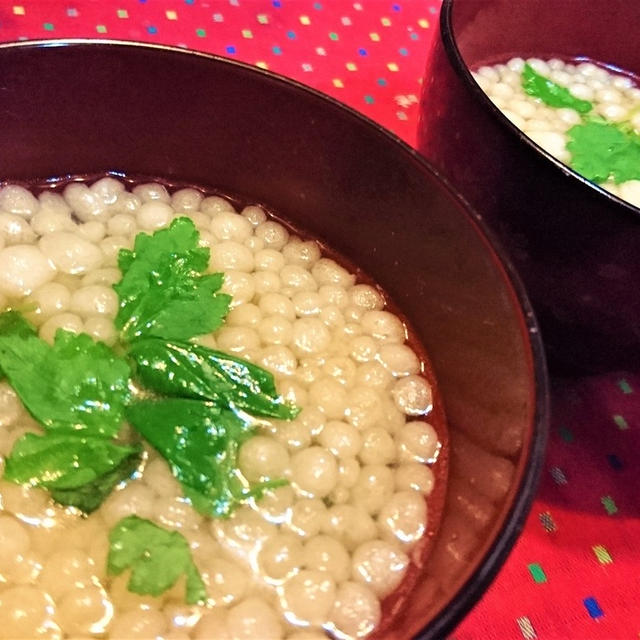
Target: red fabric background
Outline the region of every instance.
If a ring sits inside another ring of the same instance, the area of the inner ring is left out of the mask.
[[[552,433],[541,486],[523,534],[492,587],[452,636],[457,640],[494,639],[498,640],[639,638],[640,630],[640,468],[636,461],[640,447],[640,377],[619,373],[592,379],[554,382]],[[395,132],[414,145],[420,84],[429,44],[437,32],[440,0],[232,0],[1,0],[0,5],[0,41],[62,37],[115,38],[177,45],[224,55],[276,71],[331,94]]]

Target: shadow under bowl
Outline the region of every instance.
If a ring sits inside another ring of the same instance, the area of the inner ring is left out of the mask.
[[[574,59],[584,57],[640,75],[640,49],[628,34],[629,25],[640,24],[640,3],[621,0],[529,0],[515,4],[512,0],[444,0],[441,13],[440,38],[436,38],[428,61],[421,105],[419,149],[465,196],[498,235],[522,277],[539,319],[551,371],[572,374],[620,369],[637,371],[640,364],[640,210],[580,176],[536,145],[501,113],[472,78],[470,69],[519,57]]]
[[[385,632],[385,638],[441,638],[473,605],[501,565],[521,528],[533,496],[547,432],[547,387],[544,358],[535,321],[523,289],[509,264],[503,261],[480,221],[419,155],[383,129],[327,97],[270,73],[212,56],[166,47],[111,42],[53,41],[0,45],[0,110],[4,124],[0,129],[0,181],[116,171],[209,186],[268,205],[297,227],[305,230],[361,267],[383,287],[408,318],[429,354],[448,416],[450,435],[450,473],[447,500],[439,538],[401,614]]]

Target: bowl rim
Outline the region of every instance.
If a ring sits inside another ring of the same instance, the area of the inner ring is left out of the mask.
[[[484,109],[488,111],[495,117],[497,122],[513,136],[515,136],[530,149],[547,159],[555,168],[559,172],[569,179],[578,181],[588,189],[592,190],[599,197],[608,200],[610,205],[617,207],[640,220],[640,207],[636,206],[608,191],[596,183],[589,180],[573,169],[556,158],[530,138],[518,127],[502,113],[500,109],[493,103],[475,80],[461,53],[454,34],[453,17],[453,10],[456,0],[442,0],[439,25],[440,34],[446,53],[455,72],[480,103]],[[608,69],[623,71],[614,65],[597,62]],[[584,56],[585,61],[591,60],[588,56]],[[583,60],[579,56],[576,60]]]
[[[280,74],[220,55],[170,45],[113,39],[83,38],[61,38],[2,42],[0,51],[5,49],[92,46],[129,48],[163,52],[204,59],[231,66],[297,90],[364,124],[392,144],[398,147],[417,170],[429,175],[440,185],[443,193],[467,219],[486,248],[493,262],[500,272],[515,309],[520,315],[520,333],[523,343],[530,349],[525,354],[530,376],[529,394],[533,400],[529,429],[529,441],[522,460],[515,471],[521,474],[510,493],[513,497],[510,507],[502,516],[495,537],[452,598],[414,637],[420,640],[434,640],[447,635],[463,618],[480,598],[505,561],[523,528],[532,505],[540,478],[548,436],[550,407],[549,384],[545,354],[537,320],[521,279],[506,252],[494,233],[461,193],[415,149],[395,134],[359,111],[320,91]]]

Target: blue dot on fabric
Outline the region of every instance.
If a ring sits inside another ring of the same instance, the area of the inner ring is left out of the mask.
[[[189,5],[193,5],[195,1],[196,0],[184,0],[185,2],[185,4]]]
[[[290,30],[286,32],[288,33],[286,34],[289,39],[295,39],[296,37],[296,35],[294,31]]]
[[[280,47],[276,45],[277,46],[273,46],[272,49],[273,54],[277,55],[281,55],[282,54],[282,50]]]
[[[584,605],[591,618],[595,619],[604,616],[604,613],[600,607],[597,601],[594,597],[589,597],[583,600]]]
[[[382,78],[378,78],[377,80],[377,84],[380,86],[386,86],[387,84],[387,83],[386,79]]]
[[[236,52],[236,47],[231,45],[226,47],[226,52],[230,54],[235,54]]]
[[[409,51],[405,48],[403,47],[398,50],[399,54],[403,56],[407,56],[409,55]]]
[[[280,0],[273,0],[273,2],[272,3],[275,8],[281,8],[282,4],[281,4]]]
[[[616,454],[609,454],[608,456],[607,454],[607,459],[610,465],[613,469],[618,470],[622,469],[624,467],[623,463],[620,459]]]
[[[415,41],[419,39],[419,35],[417,33],[413,32],[410,35],[410,39]]]
[[[358,49],[358,54],[362,56],[367,56],[367,50],[363,48],[359,48],[361,49]]]
[[[158,30],[157,27],[151,25],[151,26],[146,27],[149,34],[156,34]]]
[[[313,7],[314,9],[319,11],[323,9],[323,7],[321,3],[317,2],[316,1],[313,5]]]
[[[373,104],[375,101],[372,95],[365,95],[364,97],[364,101],[368,104]]]
[[[401,10],[401,6],[398,4],[393,4],[392,6],[392,10],[397,12]]]

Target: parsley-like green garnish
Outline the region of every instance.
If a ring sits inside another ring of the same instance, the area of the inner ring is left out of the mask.
[[[164,395],[212,400],[218,406],[242,410],[256,416],[271,417],[283,420],[291,420],[299,413],[298,409],[284,402],[277,392],[272,374],[247,361],[222,352],[187,343],[165,341],[157,339],[143,339],[132,344],[129,354],[136,364],[136,374],[147,388]]]
[[[183,535],[175,531],[169,531],[147,520],[132,515],[120,520],[109,533],[109,550],[107,564],[109,574],[118,575],[130,568],[131,572],[127,590],[138,594],[158,596],[173,586],[183,574],[186,578],[186,601],[190,604],[204,604],[207,596],[205,585],[192,559],[188,542]]]
[[[557,84],[548,78],[536,72],[529,63],[525,63],[521,76],[523,89],[529,95],[535,98],[538,98],[551,107],[562,108],[571,108],[582,114],[590,112],[593,108],[592,103],[588,101],[579,99],[572,95],[568,89]]]
[[[237,453],[240,443],[252,436],[254,425],[249,421],[243,420],[233,412],[216,407],[213,403],[180,398],[168,398],[156,400],[147,400],[135,403],[126,411],[129,421],[159,452],[168,462],[174,475],[180,482],[186,495],[197,510],[209,516],[218,517],[227,517],[238,504],[252,497],[261,497],[265,490],[284,485],[286,481],[274,479],[250,487],[240,474],[237,467]]]
[[[117,433],[122,423],[124,408],[129,398],[128,382],[130,375],[129,365],[123,359],[118,357],[103,343],[96,342],[86,334],[75,334],[61,330],[56,333],[53,347],[38,337],[33,327],[16,311],[0,313],[0,368],[30,413],[48,430],[82,432],[92,436],[111,437]]]
[[[133,251],[122,249],[119,254],[118,265],[123,274],[122,280],[113,286],[120,299],[120,307],[114,323],[125,341],[131,341],[137,338],[154,336],[172,340],[184,340],[213,331],[220,326],[227,312],[231,298],[228,294],[217,293],[223,284],[223,273],[204,274],[208,266],[210,252],[208,248],[198,246],[199,234],[192,220],[184,216],[174,220],[167,229],[159,230],[151,236],[141,232],[136,237]]]
[[[42,487],[49,490],[54,500],[63,505],[76,507],[86,513],[94,511],[102,502],[115,486],[132,475],[140,463],[142,448],[138,445],[130,446],[120,445],[101,438],[65,433],[49,433],[43,436],[27,433],[16,442],[6,462],[4,478],[16,483]]]
[[[640,180],[640,136],[630,131],[625,130],[625,126],[600,120],[591,120],[574,126],[568,130],[569,141],[567,147],[571,154],[570,166],[586,178],[597,183],[601,183],[611,179],[617,184],[631,180]]]

